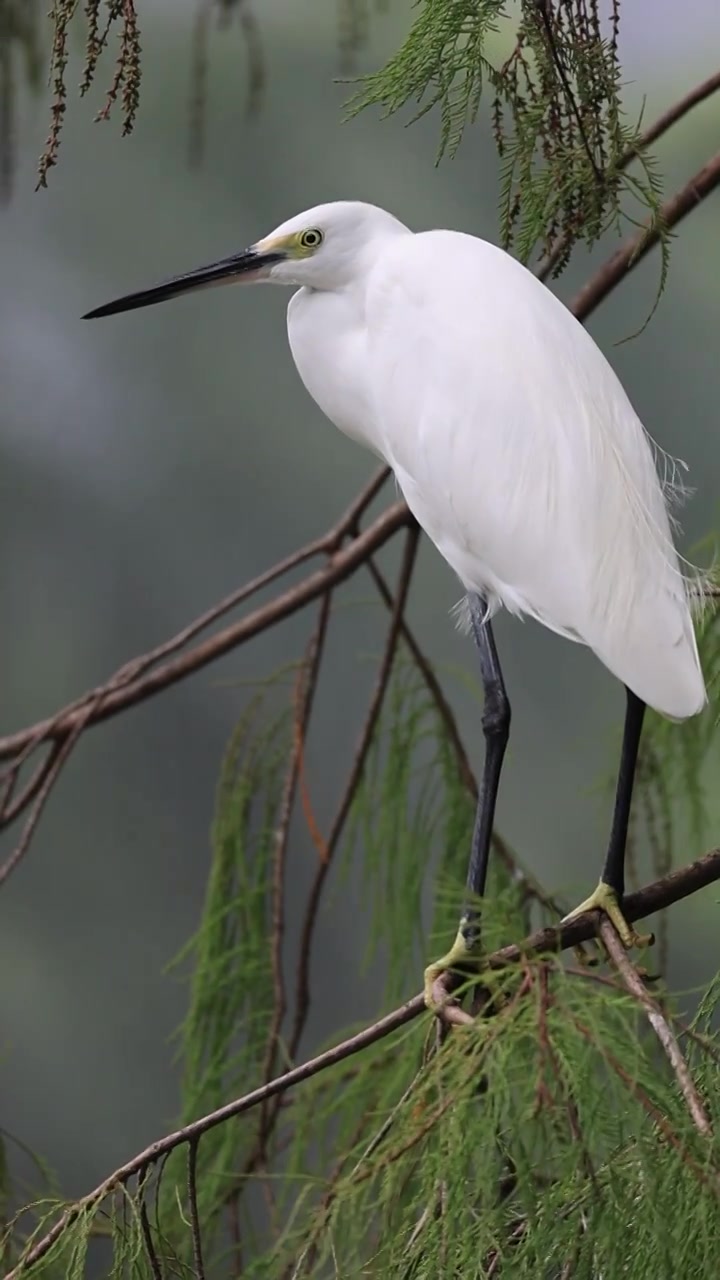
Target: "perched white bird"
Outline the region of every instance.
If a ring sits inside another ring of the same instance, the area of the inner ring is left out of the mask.
[[[473,236],[442,230],[414,233],[389,213],[362,202],[338,202],[318,206],[285,222],[264,239],[236,255],[94,310],[87,319],[141,307],[212,284],[265,281],[296,287],[287,312],[289,342],[298,371],[311,396],[336,427],[380,456],[391,467],[412,513],[462,582],[468,597],[466,615],[480,651],[485,697],[486,758],[468,874],[468,889],[475,895],[483,893],[498,782],[509,729],[510,711],[489,620],[499,607],[532,617],[563,636],[587,644],[628,690],[627,712],[613,826],[600,885],[578,912],[597,906],[610,914],[627,946],[638,940],[621,914],[626,840],[633,780],[645,703],[674,719],[699,713],[707,700],[689,605],[688,585],[673,544],[665,487],[658,478],[653,447],[615,374],[594,341],[560,301],[518,262],[496,247]],[[452,950],[426,972],[426,995],[444,968],[466,968],[479,960],[478,912],[468,903]]]

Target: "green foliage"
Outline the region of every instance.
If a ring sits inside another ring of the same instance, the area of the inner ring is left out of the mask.
[[[368,958],[382,947],[386,982],[385,995],[389,1001],[401,999],[426,961],[427,934],[422,923],[422,895],[428,881],[428,870],[440,856],[440,880],[450,880],[455,890],[462,879],[473,818],[473,804],[459,774],[455,754],[438,717],[437,709],[413,662],[399,660],[386,701],[382,732],[375,736],[363,778],[356,795],[345,853],[362,860],[365,890],[371,910]],[[437,926],[448,932],[456,927],[457,900],[448,909],[447,894],[438,894],[442,920]]]
[[[41,86],[43,69],[47,67],[51,89],[50,128],[38,165],[38,186],[46,187],[50,170],[57,164],[72,80],[71,64],[74,54],[81,53],[80,96],[85,98],[95,87],[101,63],[112,60],[112,69],[105,83],[95,119],[102,122],[119,110],[123,136],[133,132],[139,108],[142,73],[141,0],[53,0],[48,13],[34,0],[0,0],[0,198],[10,197],[14,165],[14,108],[18,80],[17,65],[23,66],[25,82],[35,90]],[[196,0],[196,10],[189,41],[191,86],[188,137],[190,162],[199,163],[203,153],[209,76],[209,46],[211,29],[225,32],[233,26],[239,30],[245,52],[246,114],[251,115],[259,108],[266,85],[267,73],[261,28],[254,6],[246,0]],[[342,69],[352,70],[358,52],[366,41],[371,12],[370,0],[338,0],[338,51]],[[44,30],[41,19],[51,19]]]
[[[620,992],[538,961],[509,969],[492,982],[495,1016],[453,1036],[415,1072],[413,1062],[421,1055],[423,1028],[386,1049],[372,1072],[363,1071],[343,1089],[343,1111],[353,1115],[360,1131],[335,1173],[316,1193],[313,1214],[306,1195],[293,1227],[248,1273],[255,1277],[287,1276],[479,1277],[498,1273],[521,1277],[600,1274],[648,1277],[700,1274],[718,1222],[717,1152],[698,1138],[674,1086],[659,1068],[627,996]],[[298,1101],[298,1116],[309,1107],[315,1141],[323,1120],[305,1094]],[[706,1052],[711,1088],[717,1097],[717,1058]],[[406,1064],[398,1079],[398,1057]]]
[[[282,782],[289,742],[289,711],[267,714],[272,685],[252,700],[229,745],[220,778],[213,834],[213,853],[202,920],[198,932],[175,964],[192,963],[192,978],[188,1014],[180,1034],[183,1069],[183,1100],[182,1125],[217,1108],[264,1075],[273,1005],[273,981],[270,959],[272,926],[271,881]],[[265,1111],[240,1126],[224,1125],[210,1131],[199,1146],[197,1162],[198,1214],[209,1236],[239,1183],[253,1171],[253,1150],[257,1149],[266,1119]],[[173,1201],[186,1182],[184,1151],[171,1157],[163,1177],[158,1212],[163,1222],[178,1222]],[[187,1231],[167,1231],[180,1257],[187,1242]]]
[[[594,244],[609,226],[618,226],[626,218],[635,223],[634,206],[649,215],[649,228],[659,230],[662,249],[661,289],[667,267],[668,238],[659,220],[660,183],[651,157],[646,154],[639,127],[626,123],[621,102],[622,76],[618,55],[619,3],[613,3],[609,23],[602,23],[598,0],[525,0],[518,6],[505,0],[417,0],[417,16],[402,47],[381,70],[367,77],[350,104],[351,115],[377,104],[389,115],[415,100],[419,105],[415,120],[438,106],[441,123],[440,155],[454,155],[468,124],[475,122],[484,91],[491,91],[494,132],[501,163],[500,218],[502,242],[526,262],[539,244],[552,259],[554,275],[564,268],[576,243]],[[625,168],[632,157],[640,159],[640,176],[630,176]],[[512,43],[501,38],[514,22]]]
[[[216,1126],[189,1150],[186,1143],[77,1209],[75,1218],[51,1252],[25,1275],[81,1277],[91,1250],[101,1249],[108,1277],[200,1276],[242,1274],[257,1280],[374,1276],[397,1280],[443,1277],[560,1277],[702,1275],[720,1222],[720,1152],[717,1139],[700,1138],[645,1018],[614,976],[536,956],[484,975],[485,1016],[440,1040],[429,1014],[300,1085],[280,1107],[273,1103]],[[273,870],[292,720],[271,684],[250,705],[228,748],[218,791],[207,895],[198,932],[178,963],[192,966],[189,1012],[181,1032],[184,1122],[212,1110],[264,1080],[277,1001],[272,962]],[[421,876],[432,866],[440,948],[453,932],[472,807],[459,786],[454,744],[417,668],[403,655],[395,670],[346,839],[345,857],[362,854],[373,912],[373,944],[388,970],[386,998],[417,988],[428,945],[422,927]],[[709,985],[691,1027],[676,1026],[691,1071],[717,1128],[720,1091],[720,976]],[[516,889],[496,861],[482,925],[488,950],[521,935],[524,924]],[[58,1217],[58,1202],[31,1205],[32,1233],[9,1231],[13,1260]]]
[[[442,1038],[429,1014],[279,1097],[143,1163],[84,1201],[65,1207],[42,1168],[39,1189],[12,1184],[0,1141],[0,1259],[7,1271],[56,1223],[64,1224],[52,1248],[21,1274],[78,1280],[100,1256],[104,1275],[117,1279],[240,1274],[260,1280],[368,1276],[392,1280],[507,1276],[547,1280],[563,1277],[702,1275],[715,1252],[720,1210],[719,1140],[701,1138],[644,1017],[612,976],[535,956],[483,976],[484,1016]],[[542,243],[560,271],[578,239],[590,244],[625,216],[630,195],[657,226],[659,184],[638,132],[621,115],[616,5],[608,32],[601,31],[596,0],[510,4],[502,0],[420,0],[416,20],[401,51],[362,87],[352,110],[376,103],[393,112],[412,99],[441,113],[441,150],[453,154],[488,88],[502,170],[501,219],[504,242],[525,259]],[[181,1126],[211,1112],[282,1070],[290,1056],[286,996],[277,972],[284,942],[277,924],[278,893],[285,893],[277,853],[295,719],[292,708],[275,706],[276,686],[271,682],[248,708],[228,748],[219,785],[206,899],[198,932],[177,962],[191,970],[188,1013],[179,1036],[182,1076]],[[446,947],[455,930],[472,810],[449,730],[416,665],[401,652],[344,838],[340,870],[349,876],[361,860],[372,923],[367,958],[383,964],[385,1005],[417,989],[424,962]],[[704,817],[702,780],[715,752],[720,644],[718,613],[708,608],[700,624],[700,647],[713,701],[707,714],[678,728],[650,715],[640,763],[634,839],[644,830],[659,873],[669,868],[681,832],[697,838]],[[139,105],[140,45],[133,3],[57,0],[53,7],[53,122],[40,177],[55,163],[65,108],[69,23],[83,14],[87,35],[82,93],[88,92],[111,34],[119,35],[120,54],[101,115],[119,99],[127,132]],[[718,1130],[720,974],[708,986],[691,1027],[676,1026],[691,1073]],[[528,932],[517,881],[494,859],[482,935],[488,951]],[[0,109],[8,100],[19,49],[36,77],[35,9],[0,0]],[[367,13],[362,0],[344,1],[348,49],[362,39]],[[500,22],[515,13],[514,42],[502,59],[496,58]],[[433,901],[432,948],[422,907],[426,891]],[[217,0],[226,17],[242,7],[238,0]],[[626,171],[632,155],[642,162],[639,179]],[[664,274],[668,240],[660,226]]]

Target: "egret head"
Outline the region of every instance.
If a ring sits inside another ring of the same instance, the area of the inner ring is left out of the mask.
[[[88,313],[85,318],[97,318],[150,305],[199,289],[223,284],[267,282],[325,290],[342,288],[360,275],[379,245],[387,237],[409,233],[407,228],[390,214],[375,206],[359,202],[344,201],[320,205],[283,223],[268,235],[241,252],[175,277],[150,288],[119,298]]]

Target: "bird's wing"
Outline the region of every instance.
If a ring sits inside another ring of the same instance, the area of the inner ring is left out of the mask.
[[[588,643],[613,672],[648,702],[671,715],[685,716],[701,708],[704,696],[684,578],[673,544],[665,494],[656,470],[653,448],[619,381],[595,343],[559,300],[516,261],[487,243],[458,233],[437,231],[393,242],[375,265],[367,285],[368,383],[386,455],[416,516],[466,586],[495,596],[514,612],[527,613],[556,630]]]

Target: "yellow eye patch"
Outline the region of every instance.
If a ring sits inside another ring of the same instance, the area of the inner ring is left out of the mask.
[[[323,234],[319,229],[311,228],[301,232],[297,238],[299,247],[303,250],[309,252],[313,251],[319,247],[323,240]]]
[[[305,258],[310,256],[320,247],[324,239],[324,234],[319,228],[309,228],[299,232],[258,242],[256,249],[262,252],[281,252],[295,258]]]

